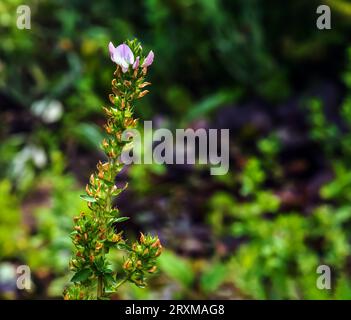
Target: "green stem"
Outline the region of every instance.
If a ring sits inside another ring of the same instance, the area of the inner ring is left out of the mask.
[[[101,298],[103,295],[103,277],[101,276],[98,277],[97,292],[97,299]]]
[[[104,293],[103,280],[103,276],[98,276],[97,291],[97,299],[103,297]],[[111,192],[112,192],[110,188],[109,189],[106,196],[106,205],[105,209],[107,212],[111,210],[112,200]],[[104,257],[104,250],[102,253],[102,257]]]
[[[125,278],[116,285],[114,289],[117,291],[118,288],[126,282],[129,278],[130,277],[127,277]]]

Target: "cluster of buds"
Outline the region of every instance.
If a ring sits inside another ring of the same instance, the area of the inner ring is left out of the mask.
[[[109,248],[118,244],[124,243],[122,236],[123,232],[115,233],[112,224],[114,220],[112,220],[106,225],[104,225],[98,216],[93,219],[82,212],[80,215],[74,218],[75,225],[71,237],[74,244],[77,250],[74,258],[70,259],[70,270],[75,271],[83,270],[86,268],[98,272],[97,267],[94,262],[96,257],[108,250]]]
[[[93,299],[93,296],[92,296],[87,292],[84,290],[84,287],[78,284],[76,284],[66,289],[65,289],[63,293],[63,296],[64,300],[89,300]]]
[[[135,100],[144,97],[149,91],[144,88],[151,84],[145,80],[149,66],[153,63],[154,55],[151,50],[147,56],[143,55],[142,48],[138,40],[132,40],[115,47],[110,42],[109,49],[111,60],[117,65],[112,82],[112,92],[108,97],[113,106],[102,108],[108,120],[104,126],[107,136],[102,142],[101,146],[107,157],[107,162],[98,161],[97,171],[92,174],[86,187],[86,194],[80,197],[87,202],[90,211],[74,218],[74,229],[71,235],[76,251],[70,262],[70,269],[76,273],[71,280],[74,284],[64,292],[64,299],[79,299],[94,296],[99,299],[106,297],[106,290],[110,291],[119,286],[116,272],[110,269],[110,265],[105,254],[112,249],[125,250],[128,257],[123,266],[127,276],[121,282],[129,281],[141,286],[145,284],[145,275],[156,271],[155,260],[161,253],[161,245],[157,237],[147,236],[142,235],[139,242],[131,246],[126,245],[121,232],[116,232],[117,224],[129,218],[120,217],[118,209],[113,207],[113,199],[128,186],[120,188],[115,185],[115,177],[123,168],[123,164],[119,158],[125,146],[129,141],[122,140],[122,133],[128,129],[134,129],[137,125],[137,119],[133,118],[133,108]],[[96,295],[91,294],[96,289]]]
[[[158,237],[157,236],[145,235],[141,233],[140,239],[132,245],[132,250],[128,258],[123,264],[123,268],[127,274],[131,282],[135,283],[138,287],[144,287],[147,273],[153,274],[157,269],[156,262],[156,258],[159,257],[162,251],[162,246]]]

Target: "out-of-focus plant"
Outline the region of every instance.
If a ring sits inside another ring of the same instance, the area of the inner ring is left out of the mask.
[[[11,192],[11,185],[10,181],[6,180],[0,180],[0,205],[2,209],[2,213],[0,215],[0,261],[6,258],[13,258],[16,253],[26,247],[26,237],[25,239],[26,231],[20,228],[21,223],[21,219],[19,203],[15,196]]]
[[[350,246],[347,239],[347,231],[344,226],[345,222],[350,218],[350,211],[346,208],[341,208],[334,213],[329,205],[316,208],[312,214],[307,217],[297,212],[280,212],[280,199],[271,191],[264,188],[265,175],[258,159],[252,158],[247,163],[241,179],[242,186],[241,193],[247,200],[239,200],[226,192],[216,193],[211,200],[210,221],[218,235],[235,237],[233,239],[241,239],[242,243],[225,264],[227,271],[227,277],[221,280],[225,282],[234,282],[235,286],[247,297],[259,299],[280,299],[285,298],[302,299],[346,298],[349,291],[348,280],[344,267],[349,253]],[[316,268],[322,264],[327,264],[331,267],[336,278],[336,287],[333,291],[319,290],[316,286]]]
[[[67,276],[69,259],[73,250],[73,245],[67,235],[70,231],[72,227],[72,219],[76,212],[84,210],[85,206],[79,198],[81,190],[74,178],[74,177],[64,172],[65,164],[63,160],[63,155],[59,152],[54,152],[51,156],[52,165],[50,169],[37,178],[37,186],[29,196],[36,198],[41,194],[43,203],[38,205],[31,212],[32,218],[35,222],[35,233],[27,239],[27,245],[22,257],[25,263],[29,265],[34,275],[39,279],[46,279],[46,283],[42,284],[48,287],[47,295],[51,297],[57,297],[61,295],[64,286],[68,281]],[[53,282],[47,280],[54,276]]]
[[[230,236],[241,242],[235,252],[229,256],[229,260],[221,262],[227,269],[228,278],[223,279],[223,283],[233,281],[235,285],[245,296],[261,299],[271,298],[276,299],[288,298],[309,299],[347,299],[351,293],[350,278],[347,270],[348,260],[350,256],[349,227],[351,219],[350,193],[349,136],[350,122],[350,98],[347,94],[341,107],[343,127],[327,120],[322,101],[316,98],[308,100],[308,118],[310,122],[310,137],[324,149],[331,166],[334,170],[334,179],[321,187],[320,192],[322,203],[309,209],[307,214],[294,211],[282,211],[280,197],[267,187],[267,179],[280,179],[282,173],[279,168],[279,144],[272,138],[259,141],[258,148],[261,152],[262,158],[251,157],[247,160],[239,181],[240,185],[239,194],[232,194],[227,191],[217,192],[210,200],[211,210],[208,219],[218,237]],[[333,285],[332,290],[319,290],[316,285],[317,276],[316,272],[317,266],[327,264],[332,269]],[[350,88],[349,69],[344,76],[346,86]],[[279,175],[270,174],[272,167],[280,170]]]
[[[128,281],[133,283],[140,287],[145,287],[146,273],[153,273],[157,270],[156,259],[161,253],[162,246],[157,236],[145,235],[141,234],[140,239],[130,246],[126,242],[122,237],[123,230],[116,233],[117,224],[128,219],[127,217],[119,217],[119,211],[113,205],[113,198],[121,193],[125,188],[118,188],[115,184],[115,177],[122,169],[124,165],[120,157],[124,147],[131,141],[125,136],[126,131],[136,127],[137,121],[133,117],[134,102],[148,93],[144,88],[151,84],[145,81],[148,67],[153,63],[154,54],[151,50],[147,56],[143,55],[141,44],[136,39],[122,44],[115,48],[112,43],[108,44],[112,61],[117,64],[112,85],[113,94],[110,94],[110,101],[113,107],[103,109],[108,118],[105,128],[108,137],[102,141],[102,147],[107,157],[107,162],[99,162],[97,166],[98,171],[92,174],[86,189],[87,194],[80,197],[87,202],[90,211],[74,218],[75,223],[74,230],[71,235],[76,249],[75,257],[70,261],[70,267],[75,273],[72,280],[75,284],[64,291],[64,299],[104,299],[117,290],[119,286]],[[114,249],[124,250],[127,254],[123,267],[125,274],[123,279],[111,269],[107,254]],[[92,291],[96,289],[96,295]]]
[[[325,200],[329,200],[337,201],[338,205],[345,204],[350,200],[350,190],[351,186],[350,175],[350,164],[349,160],[351,156],[351,67],[351,48],[347,50],[348,58],[348,62],[343,77],[344,83],[347,89],[347,93],[341,105],[340,112],[340,119],[341,125],[338,125],[332,121],[328,120],[325,113],[323,101],[317,97],[312,98],[307,101],[306,106],[309,112],[310,132],[310,138],[320,145],[321,149],[332,161],[330,164],[333,168],[335,178],[321,189],[321,195]]]

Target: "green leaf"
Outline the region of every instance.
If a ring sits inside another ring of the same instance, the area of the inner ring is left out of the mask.
[[[74,282],[83,282],[87,280],[92,274],[92,271],[89,269],[83,269],[79,271],[72,277],[71,281]]]
[[[107,287],[115,285],[115,283],[116,283],[114,278],[112,274],[110,273],[106,273],[105,275],[104,273],[104,277],[103,280],[106,287],[107,285]]]
[[[105,179],[102,179],[103,182],[110,187],[113,187],[115,185],[114,181],[110,181]]]
[[[76,126],[73,130],[73,134],[83,143],[87,146],[89,147],[98,148],[100,141],[102,141],[104,137],[104,136],[101,130],[98,126],[88,123],[81,123]]]
[[[190,287],[193,282],[195,277],[190,264],[188,261],[180,257],[169,251],[165,251],[158,259],[159,259],[160,268],[170,277],[176,280],[186,287]]]
[[[100,258],[95,259],[94,264],[96,268],[100,274],[103,274],[105,270],[105,261],[103,257],[98,257]]]
[[[105,274],[112,274],[113,272],[111,269],[107,268],[105,268],[104,271]]]
[[[202,288],[205,292],[210,293],[208,292],[213,292],[222,284],[225,279],[227,275],[227,271],[226,266],[220,263],[217,263],[217,264],[209,266],[209,268],[202,274],[200,282]]]
[[[120,223],[130,219],[129,217],[117,217],[119,218],[114,218],[113,221],[115,223]]]
[[[96,202],[97,200],[95,198],[88,195],[80,195],[80,197],[81,199],[86,201],[89,202]]]
[[[186,115],[186,121],[190,121],[202,116],[207,115],[221,106],[227,103],[231,103],[239,98],[242,94],[242,89],[236,89],[229,88],[231,89],[224,89],[204,98],[203,100],[193,106],[188,110],[190,110]]]

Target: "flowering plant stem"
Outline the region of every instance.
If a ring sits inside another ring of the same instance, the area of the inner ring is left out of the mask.
[[[72,279],[73,284],[64,290],[64,299],[106,299],[123,284],[128,281],[140,287],[145,287],[146,274],[156,272],[156,259],[161,253],[162,247],[157,236],[145,235],[141,233],[140,239],[129,246],[123,236],[123,231],[118,230],[118,224],[128,219],[127,217],[120,217],[118,209],[114,207],[113,201],[127,186],[120,188],[115,185],[115,177],[124,167],[120,157],[124,148],[131,142],[128,137],[128,130],[134,129],[138,122],[133,117],[134,102],[149,93],[144,88],[151,83],[144,81],[148,68],[152,63],[154,55],[152,51],[144,58],[141,45],[136,39],[120,45],[115,48],[112,43],[108,44],[112,61],[117,65],[112,82],[112,93],[109,97],[113,107],[103,108],[108,120],[104,126],[107,136],[102,143],[102,148],[106,155],[107,161],[98,163],[96,172],[92,174],[86,187],[86,194],[80,197],[87,202],[89,210],[74,218],[74,230],[71,235],[76,251],[75,255],[70,262],[70,267],[75,273]],[[125,274],[122,281],[108,260],[108,254],[112,254],[114,250],[123,250],[126,254],[122,267]]]

